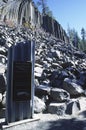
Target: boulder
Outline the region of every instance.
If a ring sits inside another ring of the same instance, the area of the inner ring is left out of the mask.
[[[65,113],[66,108],[66,104],[65,103],[61,103],[53,102],[49,104],[48,108],[48,112],[52,114],[56,114],[60,116],[63,116]]]
[[[63,84],[63,89],[69,92],[71,96],[76,96],[84,94],[84,90],[82,88],[79,84],[76,84],[78,83],[73,80],[68,78],[65,78]]]
[[[39,113],[43,112],[46,108],[46,106],[44,102],[39,98],[35,96],[34,97],[34,111],[35,113]]]
[[[61,72],[58,72],[54,73],[56,72],[52,73],[51,78],[51,86],[55,88],[62,88],[64,79],[68,77],[69,77],[69,76],[66,71],[61,71],[63,72],[59,71]]]
[[[67,103],[67,107],[65,112],[67,112],[65,113],[70,115],[73,114],[71,115],[77,114],[80,110],[80,105],[79,100],[76,99],[72,100],[72,99]]]
[[[50,94],[50,95],[53,99],[54,100],[60,102],[66,101],[70,99],[70,94],[65,90],[57,88],[52,88]]]

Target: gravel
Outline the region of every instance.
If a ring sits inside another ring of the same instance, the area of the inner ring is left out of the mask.
[[[58,116],[54,114],[45,114],[47,113],[43,114],[42,113],[40,114],[35,114],[36,119],[37,117],[41,120],[31,122],[25,123],[21,125],[17,125],[12,127],[12,126],[8,128],[4,128],[7,130],[73,130],[71,129],[76,130],[86,130],[86,118],[84,117],[85,118],[81,117],[78,113],[78,115],[68,116],[69,115],[62,116]],[[3,118],[3,122],[1,119],[0,122],[2,121],[3,123],[4,119]]]

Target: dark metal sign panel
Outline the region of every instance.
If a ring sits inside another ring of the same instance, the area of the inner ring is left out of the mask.
[[[31,99],[31,81],[32,71],[32,67],[31,62],[14,62],[13,65],[13,101],[26,101]]]

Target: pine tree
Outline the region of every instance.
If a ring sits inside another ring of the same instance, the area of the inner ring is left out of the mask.
[[[72,46],[74,46],[78,48],[79,48],[79,45],[80,39],[77,32],[74,28],[72,30],[68,25],[68,30],[67,30],[70,42],[74,45]]]
[[[38,6],[41,6],[42,10],[42,14],[45,15],[46,11],[47,3],[47,1],[43,0],[39,0],[37,3]]]
[[[38,0],[37,5],[40,6],[41,6],[42,14],[43,15],[48,15],[50,17],[54,18],[53,15],[52,11],[51,11],[47,5],[47,0]]]
[[[82,28],[81,31],[81,35],[82,39],[81,42],[83,51],[86,50],[86,38],[85,40],[86,36],[86,32],[84,28]]]
[[[86,33],[84,28],[82,28],[81,31],[82,41],[85,42]]]

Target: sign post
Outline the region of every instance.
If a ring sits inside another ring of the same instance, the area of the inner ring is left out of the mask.
[[[24,42],[18,43],[10,48],[8,54],[8,66],[7,83],[7,96],[6,113],[6,122],[9,123],[19,121],[21,120],[33,118],[34,110],[33,106],[34,90],[34,64],[35,46],[35,42],[33,41],[28,41]]]

